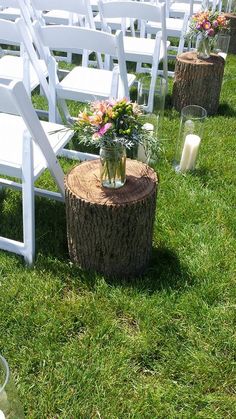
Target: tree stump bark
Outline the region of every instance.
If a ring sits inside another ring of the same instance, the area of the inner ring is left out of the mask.
[[[127,159],[126,167],[127,177],[125,185],[119,189],[112,189],[102,188],[100,183],[99,160],[84,162],[72,169],[65,178],[65,187],[68,247],[71,260],[85,269],[95,271],[109,277],[128,277],[141,275],[146,268],[151,254],[153,227],[155,215],[157,186],[157,174],[148,166],[138,161]]]
[[[229,26],[230,28],[230,41],[229,46],[228,53],[236,54],[236,15],[231,13],[225,13],[225,16],[227,20],[230,20]]]
[[[216,113],[219,105],[219,101],[222,81],[224,72],[224,66],[225,62],[223,58],[217,55],[213,54],[207,60],[198,59],[196,52],[187,52],[179,55],[176,59],[172,101],[176,110],[181,111],[182,108],[188,105],[197,105],[201,106],[207,110],[208,115],[212,115]]]

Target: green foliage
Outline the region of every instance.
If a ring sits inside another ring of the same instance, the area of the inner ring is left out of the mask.
[[[155,419],[235,418],[236,407],[235,390],[236,385],[235,366],[236,349],[235,328],[236,274],[235,257],[235,205],[236,199],[235,168],[236,96],[236,56],[229,56],[227,60],[218,115],[207,119],[199,159],[199,170],[183,175],[174,173],[172,162],[180,115],[171,108],[170,95],[167,99],[158,159],[153,165],[160,178],[154,231],[152,260],[144,276],[129,281],[106,279],[98,275],[86,272],[71,264],[67,253],[65,208],[63,204],[36,197],[36,242],[37,256],[34,268],[28,270],[20,257],[0,251],[0,351],[8,361],[28,419],[110,418]],[[20,239],[22,235],[19,221],[21,216],[21,200],[19,192],[0,191],[1,224],[0,234],[10,233],[12,239]],[[38,182],[39,187],[54,186],[48,172]],[[62,158],[61,163],[66,173],[74,163]],[[170,80],[169,94],[173,88]]]

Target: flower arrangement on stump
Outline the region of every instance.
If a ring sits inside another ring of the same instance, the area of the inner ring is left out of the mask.
[[[142,123],[139,118],[141,114],[140,108],[137,103],[133,103],[124,97],[123,99],[117,100],[105,100],[92,102],[89,107],[80,112],[73,128],[79,133],[80,142],[87,144],[94,145],[100,148],[100,174],[102,186],[110,188],[118,188],[124,185],[126,180],[126,148],[130,148],[145,140],[148,134],[143,127]]]
[[[220,13],[216,11],[206,10],[205,11],[201,11],[193,15],[190,22],[190,27],[189,31],[187,35],[188,39],[196,41],[197,57],[205,59],[209,58],[212,49],[217,38],[217,33],[228,30],[228,26],[229,24],[225,17],[223,13]]]

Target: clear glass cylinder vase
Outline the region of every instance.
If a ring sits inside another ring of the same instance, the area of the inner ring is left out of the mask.
[[[204,122],[206,118],[207,114],[206,110],[200,106],[194,105],[190,105],[183,108],[181,112],[181,117],[178,136],[176,144],[175,154],[174,161],[174,167],[177,172],[184,172],[195,169],[199,150],[201,142],[204,132]]]
[[[149,162],[153,163],[158,159],[159,145],[159,140],[161,137],[161,131],[165,105],[165,99],[167,91],[167,87],[166,80],[159,75],[154,82],[150,74],[145,74],[139,77],[137,87],[137,102],[142,110],[143,114],[140,118],[140,120],[146,133],[146,139],[143,143],[138,145],[137,154],[136,159],[148,164]]]
[[[197,57],[201,59],[207,59],[210,57],[211,49],[211,45],[209,37],[204,36],[204,34],[203,33],[199,33],[198,37],[197,35],[196,43]]]
[[[6,360],[0,355],[0,419],[24,419],[24,414],[23,409],[16,393],[15,386],[10,376],[10,372],[8,364]]]
[[[111,188],[116,189],[121,187],[125,184],[126,180],[126,149],[124,145],[118,144],[110,144],[112,145],[101,147],[100,150],[100,175],[101,185],[106,188]]]

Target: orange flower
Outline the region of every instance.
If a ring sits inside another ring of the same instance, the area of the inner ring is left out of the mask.
[[[78,121],[81,122],[89,122],[89,117],[85,109],[84,111],[80,112],[78,116]]]

